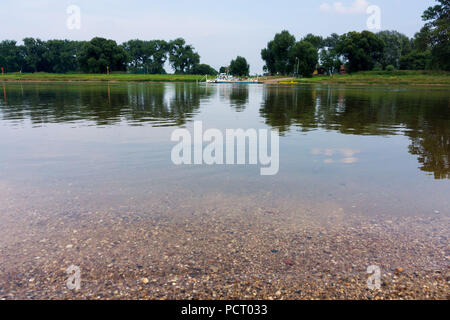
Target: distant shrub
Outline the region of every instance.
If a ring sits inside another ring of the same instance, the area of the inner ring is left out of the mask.
[[[386,66],[385,70],[389,72],[391,72],[395,71],[395,67],[393,65],[390,65]]]
[[[382,71],[382,66],[381,64],[377,62],[374,66],[373,71]]]

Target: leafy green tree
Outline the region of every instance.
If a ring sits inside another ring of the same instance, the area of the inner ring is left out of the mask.
[[[322,49],[319,54],[321,67],[322,66],[329,74],[333,74],[337,72],[338,72],[342,64],[340,57],[333,48],[328,48],[330,49]]]
[[[412,49],[410,41],[408,37],[396,31],[382,31],[377,33],[379,38],[384,41],[385,45],[384,54],[380,62],[384,68],[389,65],[393,65],[397,70],[399,67],[399,63],[401,57],[410,53]]]
[[[48,62],[44,59],[45,53],[47,49],[44,42],[40,39],[28,38],[23,39],[24,44],[24,48],[25,60],[26,64],[24,72],[43,72],[48,71]]]
[[[128,66],[129,70],[137,71],[143,69],[144,62],[146,58],[145,42],[141,40],[136,39],[134,40],[130,40],[122,44],[122,46],[127,53],[128,59]]]
[[[335,33],[322,40],[322,48],[319,53],[320,63],[323,68],[330,74],[334,74],[334,73],[338,72],[342,64],[341,55],[337,52],[336,48],[340,40],[340,36]]]
[[[440,4],[428,8],[423,14],[422,18],[426,23],[423,29],[423,33],[430,35],[428,39],[434,63],[441,69],[449,71],[450,69],[450,0],[436,0]]]
[[[231,61],[230,64],[230,73],[234,76],[248,76],[249,74],[250,67],[247,61],[244,57],[238,56],[236,59]]]
[[[174,40],[169,43],[170,50],[169,51],[169,61],[176,74],[177,73],[183,74],[186,73],[191,73],[193,68],[200,62],[200,58],[199,54],[194,51],[194,47],[191,45],[186,45],[184,38],[179,38]]]
[[[338,44],[341,41],[341,37],[336,33],[332,33],[331,35],[324,39],[323,40],[323,47],[332,48],[336,48]]]
[[[226,67],[222,66],[221,68],[220,66],[219,73],[227,73],[228,67]]]
[[[147,70],[148,73],[155,74],[165,74],[166,72],[164,68],[164,65],[167,60],[169,51],[169,45],[166,41],[162,40],[151,40],[153,41],[148,41],[146,47],[149,58],[144,61],[144,66]]]
[[[43,52],[42,57],[47,63],[48,67],[46,72],[59,73],[65,73],[78,70],[79,66],[77,57],[79,49],[81,45],[79,42],[66,40],[50,40],[45,43],[46,49],[44,53]]]
[[[431,34],[430,30],[426,28],[421,28],[420,32],[416,33],[412,41],[412,46],[413,50],[418,50],[416,51],[423,52],[429,50],[431,51]]]
[[[275,35],[274,39],[267,44],[267,48],[262,49],[261,53],[261,57],[265,62],[264,70],[272,74],[288,74],[293,72],[293,64],[289,54],[290,51],[295,44],[296,40],[294,36],[290,34],[287,30],[283,30],[282,32]]]
[[[429,50],[423,51],[414,50],[408,54],[400,58],[399,66],[401,70],[426,70],[431,69],[432,65],[432,60],[433,58],[431,53]]]
[[[296,65],[298,66],[298,73],[305,77],[311,77],[317,65],[318,61],[318,55],[317,48],[308,41],[303,40],[296,43],[290,51],[290,57],[292,61],[296,61]]]
[[[216,70],[209,65],[205,64],[199,64],[194,66],[191,72],[192,74],[203,75],[216,75],[218,74],[217,70]]]
[[[372,70],[376,62],[380,62],[383,56],[385,44],[376,34],[368,31],[364,31],[362,32],[350,32],[341,36],[341,38],[336,47],[337,52],[344,57],[348,61],[347,63],[349,72]]]
[[[126,42],[122,45],[126,52],[129,58],[128,65],[130,71],[138,73],[163,74],[165,73],[164,65],[167,59],[169,48],[167,41],[160,40],[144,41],[135,39],[137,40],[131,40]]]
[[[80,66],[83,71],[89,73],[106,73],[108,66],[110,71],[126,71],[126,63],[128,59],[127,54],[123,48],[117,44],[114,40],[110,40],[97,37],[84,44],[79,57]]]
[[[318,49],[322,48],[324,45],[324,41],[323,37],[314,35],[310,33],[311,34],[307,34],[302,40],[310,42],[312,45]]]
[[[4,68],[5,72],[17,72],[23,69],[25,63],[24,52],[23,47],[18,46],[16,41],[9,40],[5,40],[0,43],[0,67]]]

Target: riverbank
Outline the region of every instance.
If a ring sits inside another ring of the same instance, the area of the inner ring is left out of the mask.
[[[318,76],[310,78],[298,78],[282,76],[269,76],[258,78],[263,84],[295,84],[308,83],[331,84],[373,85],[419,85],[442,86],[450,86],[450,72],[410,71],[396,71],[392,72],[380,71],[369,71],[344,75],[324,76]],[[161,74],[65,74],[41,73],[12,73],[0,76],[0,81],[11,82],[117,82],[202,82],[206,81],[206,76],[202,75]],[[212,79],[215,76],[207,76]]]
[[[283,84],[316,83],[333,84],[371,85],[425,85],[446,86],[450,86],[450,72],[444,72],[412,71],[395,71],[391,72],[383,71],[369,71],[343,75],[325,76],[318,76],[310,78],[303,78],[297,79],[292,77],[290,81],[279,82]]]
[[[205,75],[193,75],[171,74],[91,74],[64,74],[42,73],[12,73],[0,76],[0,81],[16,81],[39,82],[104,82],[108,81],[117,82],[190,82],[205,81]]]

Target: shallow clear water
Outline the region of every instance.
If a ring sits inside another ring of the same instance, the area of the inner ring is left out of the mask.
[[[397,215],[448,214],[450,196],[450,92],[445,88],[427,88],[405,87],[400,88],[362,87],[235,85],[202,85],[178,83],[138,84],[80,84],[2,83],[0,102],[0,186],[3,194],[0,208],[5,209],[14,204],[48,207],[55,203],[72,207],[120,205],[125,201],[144,205],[150,194],[166,194],[170,202],[179,196],[201,203],[200,195],[221,194],[231,197],[251,196],[255,204],[259,201],[282,200],[288,203],[307,203],[312,207],[328,203],[364,214]],[[246,165],[242,166],[175,166],[170,159],[171,149],[176,144],[170,141],[171,132],[179,126],[192,130],[194,120],[202,120],[204,127],[222,129],[277,128],[280,133],[280,170],[276,176],[259,176],[259,166]]]

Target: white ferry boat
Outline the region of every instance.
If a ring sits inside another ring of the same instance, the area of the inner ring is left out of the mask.
[[[261,83],[258,79],[246,78],[237,78],[231,75],[229,75],[225,73],[222,73],[213,80],[207,80],[207,83],[243,83],[250,84]]]

